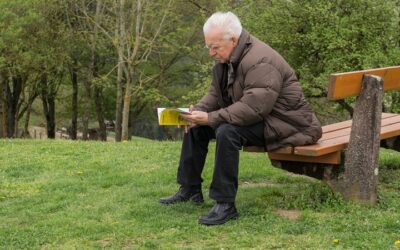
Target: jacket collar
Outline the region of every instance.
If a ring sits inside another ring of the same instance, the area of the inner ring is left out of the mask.
[[[244,29],[242,29],[241,35],[240,35],[237,46],[234,49],[230,57],[229,62],[230,63],[236,68],[242,57],[246,54],[247,50],[249,44],[251,44],[251,37],[249,33]]]

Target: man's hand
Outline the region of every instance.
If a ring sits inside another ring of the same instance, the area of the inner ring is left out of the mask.
[[[186,126],[185,127],[185,133],[187,133],[190,128],[200,125],[208,125],[208,114],[207,112],[199,111],[195,111],[193,105],[190,105],[189,111],[190,109],[191,114],[180,114],[180,116],[184,118],[190,122],[190,125]]]
[[[198,125],[208,125],[208,114],[207,112],[199,111],[194,111],[190,114],[186,114],[188,115],[181,114],[182,118],[183,117],[193,124]]]

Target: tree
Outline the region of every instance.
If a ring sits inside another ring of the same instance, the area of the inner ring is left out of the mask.
[[[85,92],[83,106],[83,129],[82,136],[84,140],[88,139],[88,129],[92,103],[93,102],[99,127],[98,131],[100,139],[105,141],[107,137],[106,132],[102,92],[103,86],[100,84],[94,84],[99,82],[99,77],[101,69],[100,65],[101,63],[99,53],[101,47],[104,46],[104,42],[99,35],[99,26],[103,25],[105,4],[100,0],[84,0],[82,1],[64,1],[70,29],[79,39],[74,44],[78,46],[70,51],[74,64],[70,66],[71,73],[78,74],[78,70],[77,65],[80,65],[80,71],[82,75],[81,79],[83,83]],[[73,134],[76,134],[76,125],[77,113],[73,115],[72,126],[74,131]],[[77,76],[71,74],[72,80],[77,80]],[[76,107],[77,96],[72,105]],[[77,92],[77,88],[74,84],[75,88],[74,92]],[[75,108],[75,113],[77,112],[77,108]]]
[[[1,101],[2,101],[3,117],[2,126],[7,137],[17,137],[18,133],[18,120],[22,117],[23,113],[26,109],[22,109],[20,114],[21,108],[24,102],[23,94],[27,86],[30,74],[33,70],[32,62],[37,58],[31,49],[36,40],[35,36],[43,20],[39,14],[32,8],[37,1],[0,1],[0,8],[2,11],[0,15],[0,73],[2,80],[3,91]]]
[[[89,105],[89,97],[96,97],[96,88],[102,90],[111,81],[116,82],[116,90],[114,94],[107,93],[108,97],[115,96],[116,141],[121,141],[123,117],[123,107],[125,107],[125,126],[130,117],[138,115],[151,103],[155,103],[159,100],[166,100],[164,96],[163,87],[171,83],[179,87],[176,79],[169,79],[169,69],[176,64],[188,65],[179,61],[189,55],[185,54],[197,33],[189,28],[181,28],[189,23],[197,22],[198,18],[193,18],[194,13],[186,13],[187,6],[181,5],[174,6],[172,1],[165,3],[157,1],[148,1],[141,5],[142,1],[123,1],[95,0],[64,2],[70,16],[69,20],[73,32],[84,34],[88,55],[85,59],[73,56],[74,61],[78,61],[80,65],[89,65],[84,71],[82,66],[79,71],[86,72],[87,77],[81,78],[85,84],[86,101],[84,105]],[[90,107],[86,106],[84,110],[84,128],[87,127]],[[109,55],[111,47],[116,51],[115,55]],[[101,59],[106,57],[112,59],[102,63]],[[101,69],[100,65],[109,69],[105,71]],[[116,76],[111,72],[116,69]],[[102,106],[96,103],[95,108]],[[116,66],[111,65],[115,60]],[[183,66],[179,69],[184,72]],[[129,130],[126,126],[125,133]],[[84,45],[81,49],[86,50]],[[167,37],[171,41],[166,41]],[[162,15],[157,14],[161,11]]]
[[[118,7],[118,26],[119,28],[117,34],[117,49],[119,57],[119,67],[122,67],[125,79],[125,91],[123,100],[122,119],[122,123],[121,140],[127,140],[129,136],[128,124],[133,85],[134,85],[135,69],[138,64],[146,61],[152,50],[154,45],[154,41],[159,34],[163,25],[166,15],[166,13],[171,5],[171,0],[165,6],[147,2],[141,2],[141,0],[137,0],[136,4],[128,5],[126,4],[125,0],[120,0]],[[153,21],[157,16],[149,15],[149,11],[155,7],[162,7],[166,10],[158,22],[151,22],[152,24],[156,23],[156,26],[148,25],[146,22],[150,23],[150,17]],[[152,30],[156,32],[148,32],[147,29]],[[135,24],[134,26],[129,25],[129,23]],[[138,81],[135,82],[138,86]]]
[[[129,136],[128,131],[128,125],[131,102],[135,87],[139,85],[140,72],[135,72],[139,65],[146,62],[153,49],[155,39],[159,35],[169,7],[171,6],[171,0],[166,3],[155,1],[148,1],[142,2],[141,0],[131,1],[120,0],[111,5],[107,5],[108,9],[108,13],[101,24],[98,20],[92,19],[93,24],[100,29],[105,36],[109,38],[116,50],[118,56],[116,98],[116,140],[127,140]],[[160,17],[152,13],[156,9],[166,11]]]
[[[36,45],[32,50],[36,52],[38,59],[39,66],[37,70],[41,71],[39,88],[42,101],[43,111],[46,121],[47,134],[48,138],[55,138],[56,128],[56,116],[55,111],[56,99],[60,86],[63,84],[70,58],[67,50],[65,50],[65,46],[69,41],[68,30],[64,20],[65,16],[63,11],[60,7],[57,2],[51,1],[39,1],[35,6],[39,13],[43,18],[43,24],[44,26],[36,35],[38,41]]]

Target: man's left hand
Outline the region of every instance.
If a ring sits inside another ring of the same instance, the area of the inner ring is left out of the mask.
[[[183,114],[180,115],[189,121],[193,124],[200,125],[208,125],[208,114],[207,112],[199,111],[192,111],[192,113],[187,115],[183,115]]]

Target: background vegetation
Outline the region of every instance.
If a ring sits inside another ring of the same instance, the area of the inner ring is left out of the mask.
[[[29,127],[33,125],[46,126],[48,137],[53,138],[57,129],[67,127],[70,138],[75,139],[78,135],[85,139],[89,137],[90,128],[96,128],[100,139],[105,140],[108,121],[114,121],[113,135],[116,140],[127,139],[133,134],[154,138],[174,138],[174,134],[157,127],[155,108],[162,106],[186,106],[197,101],[208,88],[212,64],[204,47],[202,35],[202,24],[209,15],[218,10],[230,10],[237,14],[247,30],[279,51],[296,70],[306,94],[323,124],[352,114],[352,99],[335,103],[326,102],[327,79],[330,73],[396,65],[400,63],[400,36],[399,19],[400,4],[399,0],[291,0],[251,0],[247,1],[231,0],[153,0],[149,1],[139,0],[0,0],[0,136],[7,137],[28,136]],[[399,92],[386,93],[384,110],[392,112],[399,112]]]

